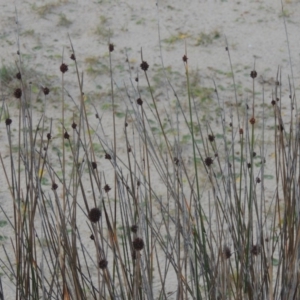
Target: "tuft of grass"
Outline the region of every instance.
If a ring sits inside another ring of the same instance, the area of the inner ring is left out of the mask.
[[[219,30],[214,30],[208,33],[201,32],[196,38],[196,42],[195,46],[201,46],[199,45],[206,46],[207,46],[213,43],[213,42],[221,37],[221,34]]]
[[[94,76],[105,71],[110,77],[110,89],[105,95],[106,101],[99,103],[99,96],[93,101],[85,94],[79,62],[85,58],[78,57],[70,39],[71,58],[61,57],[57,63],[61,71],[61,86],[53,95],[51,89],[40,88],[38,79],[33,77],[31,85],[27,84],[29,73],[24,71],[20,80],[9,81],[10,68],[3,67],[1,79],[11,85],[11,102],[15,103],[15,108],[4,103],[1,114],[1,123],[7,134],[7,154],[0,153],[0,161],[6,183],[7,197],[11,206],[11,213],[1,204],[0,228],[8,231],[0,236],[3,251],[0,260],[2,273],[15,285],[15,299],[166,299],[173,296],[179,299],[296,299],[300,298],[298,269],[299,229],[298,188],[300,178],[299,163],[299,124],[295,89],[289,84],[290,104],[288,114],[282,103],[283,99],[280,68],[274,77],[276,84],[272,85],[272,103],[266,103],[264,82],[259,86],[259,66],[253,65],[242,83],[249,91],[247,100],[238,94],[239,87],[231,61],[230,46],[225,47],[229,64],[228,71],[216,71],[217,75],[231,81],[230,97],[224,96],[219,79],[214,79],[208,84],[192,66],[196,63],[188,60],[187,47],[183,58],[182,76],[173,73],[172,68],[149,66],[142,50],[139,77],[133,79],[128,71],[131,85],[119,90],[114,79],[127,68],[114,64],[114,45],[108,40],[108,60],[102,60],[97,57],[88,57],[85,61]],[[67,93],[67,80],[71,70],[76,74],[77,98]],[[56,109],[61,113],[50,119],[48,115],[52,96],[61,105]],[[185,82],[177,93],[171,81],[173,75]],[[43,111],[34,110],[34,86]],[[20,59],[16,64],[17,69],[24,70],[24,62]],[[143,87],[138,78],[146,82]],[[127,67],[131,71],[130,60]]]
[[[59,16],[58,26],[67,27],[71,26],[72,22],[73,21],[70,21],[64,13],[60,13]]]

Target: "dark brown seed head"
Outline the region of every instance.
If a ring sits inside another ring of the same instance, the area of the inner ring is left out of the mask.
[[[256,183],[260,183],[261,181],[261,180],[258,176],[256,179]]]
[[[47,139],[50,140],[51,138],[51,134],[49,132],[47,135]]]
[[[128,147],[128,153],[132,152],[131,151],[131,147]]]
[[[101,211],[100,209],[96,207],[97,208],[92,208],[89,212],[88,216],[90,221],[94,223],[98,222],[100,219],[101,215]]]
[[[74,54],[73,52],[70,57],[70,59],[74,60],[75,62],[76,58]]]
[[[111,189],[109,185],[107,183],[104,187],[105,192],[108,193]]]
[[[16,78],[20,80],[21,80],[21,73],[19,71],[16,75]]]
[[[225,47],[225,50],[228,51],[228,47]]]
[[[72,126],[73,129],[76,129],[77,125],[74,121],[71,126]]]
[[[109,46],[109,51],[112,52],[114,51],[114,44],[110,43]]]
[[[19,99],[20,97],[21,99],[22,94],[22,90],[20,88],[16,88],[18,89],[15,89],[14,94],[15,98]]]
[[[232,122],[231,123],[230,121],[229,126],[232,127]]]
[[[284,129],[283,125],[281,124],[279,125],[278,126],[278,130],[279,130],[283,131]]]
[[[240,135],[243,135],[243,129],[241,127],[239,131]]]
[[[133,244],[133,248],[137,251],[139,251],[143,249],[144,247],[144,243],[143,239],[142,239],[138,237],[134,239]]]
[[[229,259],[230,258],[232,254],[230,248],[228,246],[224,246],[223,251],[223,255],[225,259]]]
[[[186,63],[187,63],[188,58],[185,54],[182,58],[183,62]]]
[[[60,71],[63,73],[67,72],[68,70],[68,66],[66,64],[62,63],[60,67]]]
[[[247,166],[249,170],[251,167],[251,163],[248,163]]]
[[[100,260],[99,264],[99,268],[102,269],[106,269],[108,264],[108,261],[105,259],[101,259],[103,260]]]
[[[145,61],[143,61],[140,65],[140,66],[143,71],[147,71],[149,67],[148,63]]]
[[[251,78],[253,78],[253,79],[257,77],[257,73],[254,69],[253,72],[252,70],[250,74]]]
[[[105,159],[111,160],[111,158],[110,154],[106,153],[105,155]]]
[[[52,190],[56,190],[58,187],[59,186],[55,183],[53,183],[52,186]]]
[[[125,123],[125,127],[128,127],[128,123],[126,121]]]
[[[257,156],[256,155],[256,152],[253,152],[253,157]]]
[[[136,77],[135,80],[137,83],[139,81],[138,77]]]
[[[256,118],[252,117],[249,122],[250,122],[250,124],[254,125],[255,123],[255,119]]]
[[[67,139],[71,138],[70,137],[70,136],[66,131],[64,134],[64,138]]]
[[[49,88],[45,87],[44,86],[43,91],[44,95],[48,95],[50,91]]]
[[[205,164],[209,167],[212,165],[213,161],[211,157],[207,157],[205,160]]]
[[[142,99],[140,98],[137,99],[137,104],[141,106],[143,103]]]
[[[91,162],[92,168],[95,169],[97,168],[97,163],[95,162]]]
[[[90,236],[91,241],[92,240],[94,240],[94,235],[92,233]]]
[[[271,103],[274,107],[276,103],[276,101],[274,100],[272,100]]]
[[[137,233],[138,227],[137,225],[132,225],[130,229],[131,229],[131,232],[136,233]]]
[[[12,122],[13,121],[9,118],[8,117],[5,121],[6,126],[9,126]]]
[[[256,256],[260,254],[261,248],[259,245],[253,245],[251,251],[252,254]]]
[[[99,117],[98,113],[94,116],[98,119],[99,119]]]
[[[215,140],[215,136],[213,135],[208,135],[208,138],[210,142],[213,142]]]
[[[176,164],[178,167],[179,163],[179,160],[176,156],[174,159],[175,166]]]

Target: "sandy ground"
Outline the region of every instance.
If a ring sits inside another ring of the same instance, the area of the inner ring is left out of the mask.
[[[170,69],[170,79],[175,81],[174,86],[179,88],[184,78],[184,67],[182,61],[186,46],[190,68],[198,77],[200,84],[212,86],[212,77],[224,88],[221,99],[225,102],[234,100],[231,86],[231,78],[226,75],[230,70],[228,54],[225,50],[227,39],[237,80],[241,85],[239,90],[241,97],[248,97],[247,89],[251,89],[251,81],[249,76],[254,64],[261,81],[266,80],[266,102],[271,101],[274,84],[278,67],[282,69],[282,88],[288,104],[288,74],[294,71],[295,87],[299,86],[300,65],[300,0],[283,1],[283,12],[280,0],[245,1],[197,0],[178,1],[174,0],[157,1],[150,0],[104,1],[71,1],[0,1],[1,14],[0,55],[2,65],[13,66],[17,56],[17,43],[19,43],[24,63],[31,81],[37,86],[48,86],[53,92],[53,103],[60,87],[60,73],[59,68],[64,52],[64,61],[72,66],[72,62],[69,58],[71,52],[68,34],[75,48],[77,61],[84,74],[84,93],[92,101],[98,101],[100,114],[104,104],[110,101],[108,92],[110,88],[108,68],[108,39],[115,45],[113,57],[114,78],[116,85],[121,89],[130,84],[130,80],[139,75],[142,49],[144,58],[150,65],[149,74],[153,82],[162,65]],[[7,189],[3,174],[0,174],[0,201],[10,217],[12,207],[7,201]],[[74,68],[70,68],[66,81],[66,89],[76,99],[78,92]],[[10,94],[10,85],[6,82],[1,82],[4,98],[10,108],[12,117],[17,115]],[[1,118],[0,133],[0,150],[3,157],[7,154],[7,144],[5,123]],[[6,299],[10,299],[13,289],[5,275],[2,279]],[[290,65],[283,14],[286,18],[292,65]],[[47,109],[48,117],[57,115],[58,107],[50,104]],[[107,121],[106,135],[111,136],[112,124]],[[6,236],[6,226],[0,228],[0,236]],[[161,100],[170,95],[162,95],[156,96]],[[127,57],[132,69],[127,68]],[[15,23],[17,10],[18,30]],[[0,211],[0,221],[5,219]],[[120,124],[125,120],[119,120]]]

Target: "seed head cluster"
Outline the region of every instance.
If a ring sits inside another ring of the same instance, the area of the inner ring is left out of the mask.
[[[144,242],[142,238],[137,237],[137,239],[136,237],[133,241],[133,248],[137,251],[139,251],[143,249],[144,247]]]
[[[101,215],[101,211],[100,209],[96,207],[97,208],[92,208],[89,212],[88,216],[91,222],[96,223],[100,220]]]
[[[140,65],[141,69],[146,72],[148,70],[149,66],[149,64],[145,61],[143,61]]]

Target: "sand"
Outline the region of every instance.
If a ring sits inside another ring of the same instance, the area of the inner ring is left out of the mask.
[[[287,107],[289,102],[288,75],[293,71],[296,89],[299,84],[300,64],[300,0],[282,1],[284,6],[283,11],[279,0],[248,1],[194,0],[185,1],[169,0],[156,2],[152,0],[104,1],[31,1],[0,1],[1,12],[0,29],[1,50],[0,54],[2,65],[13,66],[17,56],[18,42],[30,79],[36,87],[47,86],[54,91],[51,95],[54,104],[59,102],[55,98],[59,93],[61,75],[59,69],[62,59],[72,67],[66,77],[66,90],[77,100],[79,92],[74,68],[69,57],[72,52],[69,37],[72,41],[79,66],[84,73],[84,92],[86,97],[97,106],[99,113],[104,117],[103,105],[109,102],[110,80],[108,70],[108,42],[114,43],[113,62],[115,85],[123,92],[136,76],[141,76],[141,85],[146,85],[145,79],[141,75],[140,66],[142,48],[143,58],[150,64],[149,77],[154,80],[162,65],[172,71],[170,76],[179,92],[184,82],[184,66],[181,58],[187,52],[190,70],[197,74],[200,84],[211,86],[213,77],[223,89],[221,99],[230,102],[234,101],[231,85],[232,79],[227,75],[230,70],[228,54],[224,47],[229,46],[233,67],[236,73],[237,83],[241,83],[240,96],[246,98],[250,96],[246,89],[251,89],[250,71],[255,67],[261,82],[266,81],[266,101],[270,103],[278,66],[282,72],[282,87]],[[3,173],[0,174],[0,202],[9,216],[12,217],[12,207]],[[4,98],[10,109],[11,116],[18,116],[10,93],[13,83],[1,82]],[[0,127],[0,149],[2,157],[6,157],[8,153],[5,122],[2,116]],[[13,286],[7,277],[2,276],[5,299],[13,299]],[[56,117],[60,110],[58,106],[49,103],[47,107],[47,117]],[[112,126],[108,117],[106,131],[107,138],[112,136]],[[291,59],[289,57],[283,13],[286,21]],[[0,228],[0,236],[7,236],[8,225]],[[156,95],[160,102],[173,95],[169,94]],[[122,109],[122,98],[125,94],[121,91],[117,99]],[[120,136],[119,150],[124,148],[124,140]],[[125,122],[123,118],[116,120],[120,126]],[[101,166],[104,171],[109,169],[109,164]],[[0,222],[6,217],[0,211]],[[127,68],[126,58],[132,69]],[[8,244],[8,239],[1,242]]]

